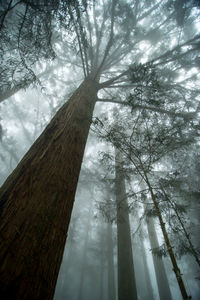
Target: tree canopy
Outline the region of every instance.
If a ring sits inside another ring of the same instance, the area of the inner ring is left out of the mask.
[[[0,18],[0,48],[1,64],[0,107],[1,111],[0,144],[3,149],[0,153],[4,180],[17,164],[27,149],[36,140],[31,149],[14,172],[14,183],[19,174],[30,189],[27,193],[23,192],[23,186],[19,185],[19,199],[27,196],[18,212],[23,212],[25,202],[33,198],[34,209],[39,209],[40,202],[42,211],[58,216],[66,212],[58,208],[57,203],[63,208],[69,205],[66,216],[70,216],[85,145],[91,122],[91,133],[95,136],[89,152],[98,153],[98,143],[95,137],[99,135],[102,140],[110,143],[121,151],[124,159],[122,169],[127,182],[134,181],[139,188],[140,184],[139,176],[143,179],[149,192],[136,190],[132,192],[132,197],[139,201],[151,196],[154,204],[159,202],[161,223],[166,221],[170,239],[174,241],[177,236],[177,231],[182,231],[183,243],[177,244],[177,255],[186,253],[191,247],[189,234],[187,239],[188,247],[182,249],[189,227],[189,221],[184,228],[178,217],[187,218],[182,211],[187,203],[194,203],[199,195],[198,180],[194,179],[194,174],[200,173],[196,164],[199,148],[199,119],[200,99],[199,78],[200,62],[199,1],[164,0],[124,1],[126,0],[55,1],[37,0],[23,1],[8,0],[1,3]],[[46,181],[45,185],[54,189],[52,194],[49,189],[48,201],[53,205],[42,206],[46,193],[45,188],[34,186],[38,173],[43,174]],[[14,192],[9,194],[4,187],[12,181],[12,175],[2,189],[3,201],[2,207],[10,204],[5,199],[8,194],[13,199]],[[152,205],[145,213],[149,216],[159,213]],[[52,222],[47,217],[46,232],[50,232]],[[104,156],[111,171],[111,154]],[[61,190],[65,191],[66,202],[62,203]],[[54,117],[40,137],[36,139],[53,116]],[[113,107],[118,107],[118,119],[113,112]],[[61,243],[57,247],[64,248],[64,237]],[[34,83],[37,89],[27,88]],[[185,201],[190,193],[191,201]],[[32,229],[34,225],[27,222],[28,226]],[[46,172],[48,164],[50,173]],[[76,176],[72,173],[76,168]],[[14,216],[15,205],[12,206]],[[21,131],[17,136],[18,127]],[[65,232],[68,225],[64,224]],[[176,201],[180,196],[182,201]],[[58,184],[59,191],[55,190]]]

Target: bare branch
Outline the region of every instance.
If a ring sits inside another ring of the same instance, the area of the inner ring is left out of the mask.
[[[128,74],[129,72],[129,70],[127,70],[123,72],[117,76],[110,79],[100,84],[100,89],[108,87],[122,77]]]
[[[191,39],[181,44],[176,46],[172,49],[168,51],[156,58],[150,61],[150,63],[153,63],[165,58],[166,58],[174,54],[174,52],[180,49],[185,46],[190,45],[192,45],[192,43],[200,38],[200,34],[197,35]],[[158,63],[155,65],[167,63],[169,61],[163,61]],[[171,61],[177,58],[176,54],[173,59],[171,57],[170,61]],[[185,55],[185,53],[181,54],[179,54],[178,58],[181,55]],[[191,53],[191,50],[196,50],[196,48],[189,50]],[[188,50],[185,52],[188,53]]]

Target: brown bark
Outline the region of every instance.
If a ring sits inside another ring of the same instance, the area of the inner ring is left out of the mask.
[[[35,299],[52,299],[63,253],[68,225],[69,223],[79,174],[94,107],[97,93],[97,85],[88,79],[83,82],[70,99],[58,112],[42,134],[33,145],[17,167],[7,180],[0,190],[1,217],[0,228],[1,243],[0,248],[0,294],[3,299]]]

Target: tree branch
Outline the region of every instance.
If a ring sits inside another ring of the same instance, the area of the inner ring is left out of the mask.
[[[162,59],[165,58],[169,57],[169,56],[174,54],[172,53],[180,49],[185,46],[190,45],[192,45],[192,41],[193,42],[199,39],[200,38],[200,34],[197,34],[195,37],[181,44],[176,46],[171,50],[168,51],[156,58],[151,60],[150,62],[149,60],[149,63],[153,63]],[[161,64],[166,63],[164,62],[159,62],[161,63],[157,63],[156,65]],[[176,59],[176,56],[173,58]],[[180,55],[179,53],[178,58]],[[189,51],[185,52],[188,53],[188,52]],[[192,49],[195,50],[197,49]],[[171,58],[170,61],[172,60]],[[183,55],[182,53],[181,55]]]
[[[108,55],[113,43],[113,37],[114,33],[113,35],[114,21],[114,14],[116,2],[116,0],[112,0],[111,17],[111,24],[110,35],[109,40],[106,47],[102,61],[99,66],[97,72],[95,76],[95,78],[98,77],[99,73],[100,73],[103,66]]]
[[[127,70],[123,72],[117,76],[110,79],[100,84],[100,89],[105,88],[110,86],[110,84],[114,83],[116,81],[120,78],[128,74],[129,72],[129,70]]]
[[[162,113],[166,114],[170,116],[176,117],[180,117],[184,119],[189,119],[195,116],[197,111],[189,113],[181,112],[177,112],[171,111],[156,107],[146,105],[134,104],[133,105],[128,102],[114,99],[102,99],[98,98],[97,102],[105,102],[110,103],[119,104],[127,106],[129,106],[134,109],[143,109],[160,113]]]

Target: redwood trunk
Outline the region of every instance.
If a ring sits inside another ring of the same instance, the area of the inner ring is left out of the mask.
[[[0,251],[0,294],[3,299],[34,299],[52,299],[64,249],[77,183],[82,161],[97,94],[97,85],[92,81],[86,79],[69,100],[58,112],[42,134],[33,145],[18,166],[10,176],[0,190],[0,204],[1,210],[0,233],[1,238]]]

